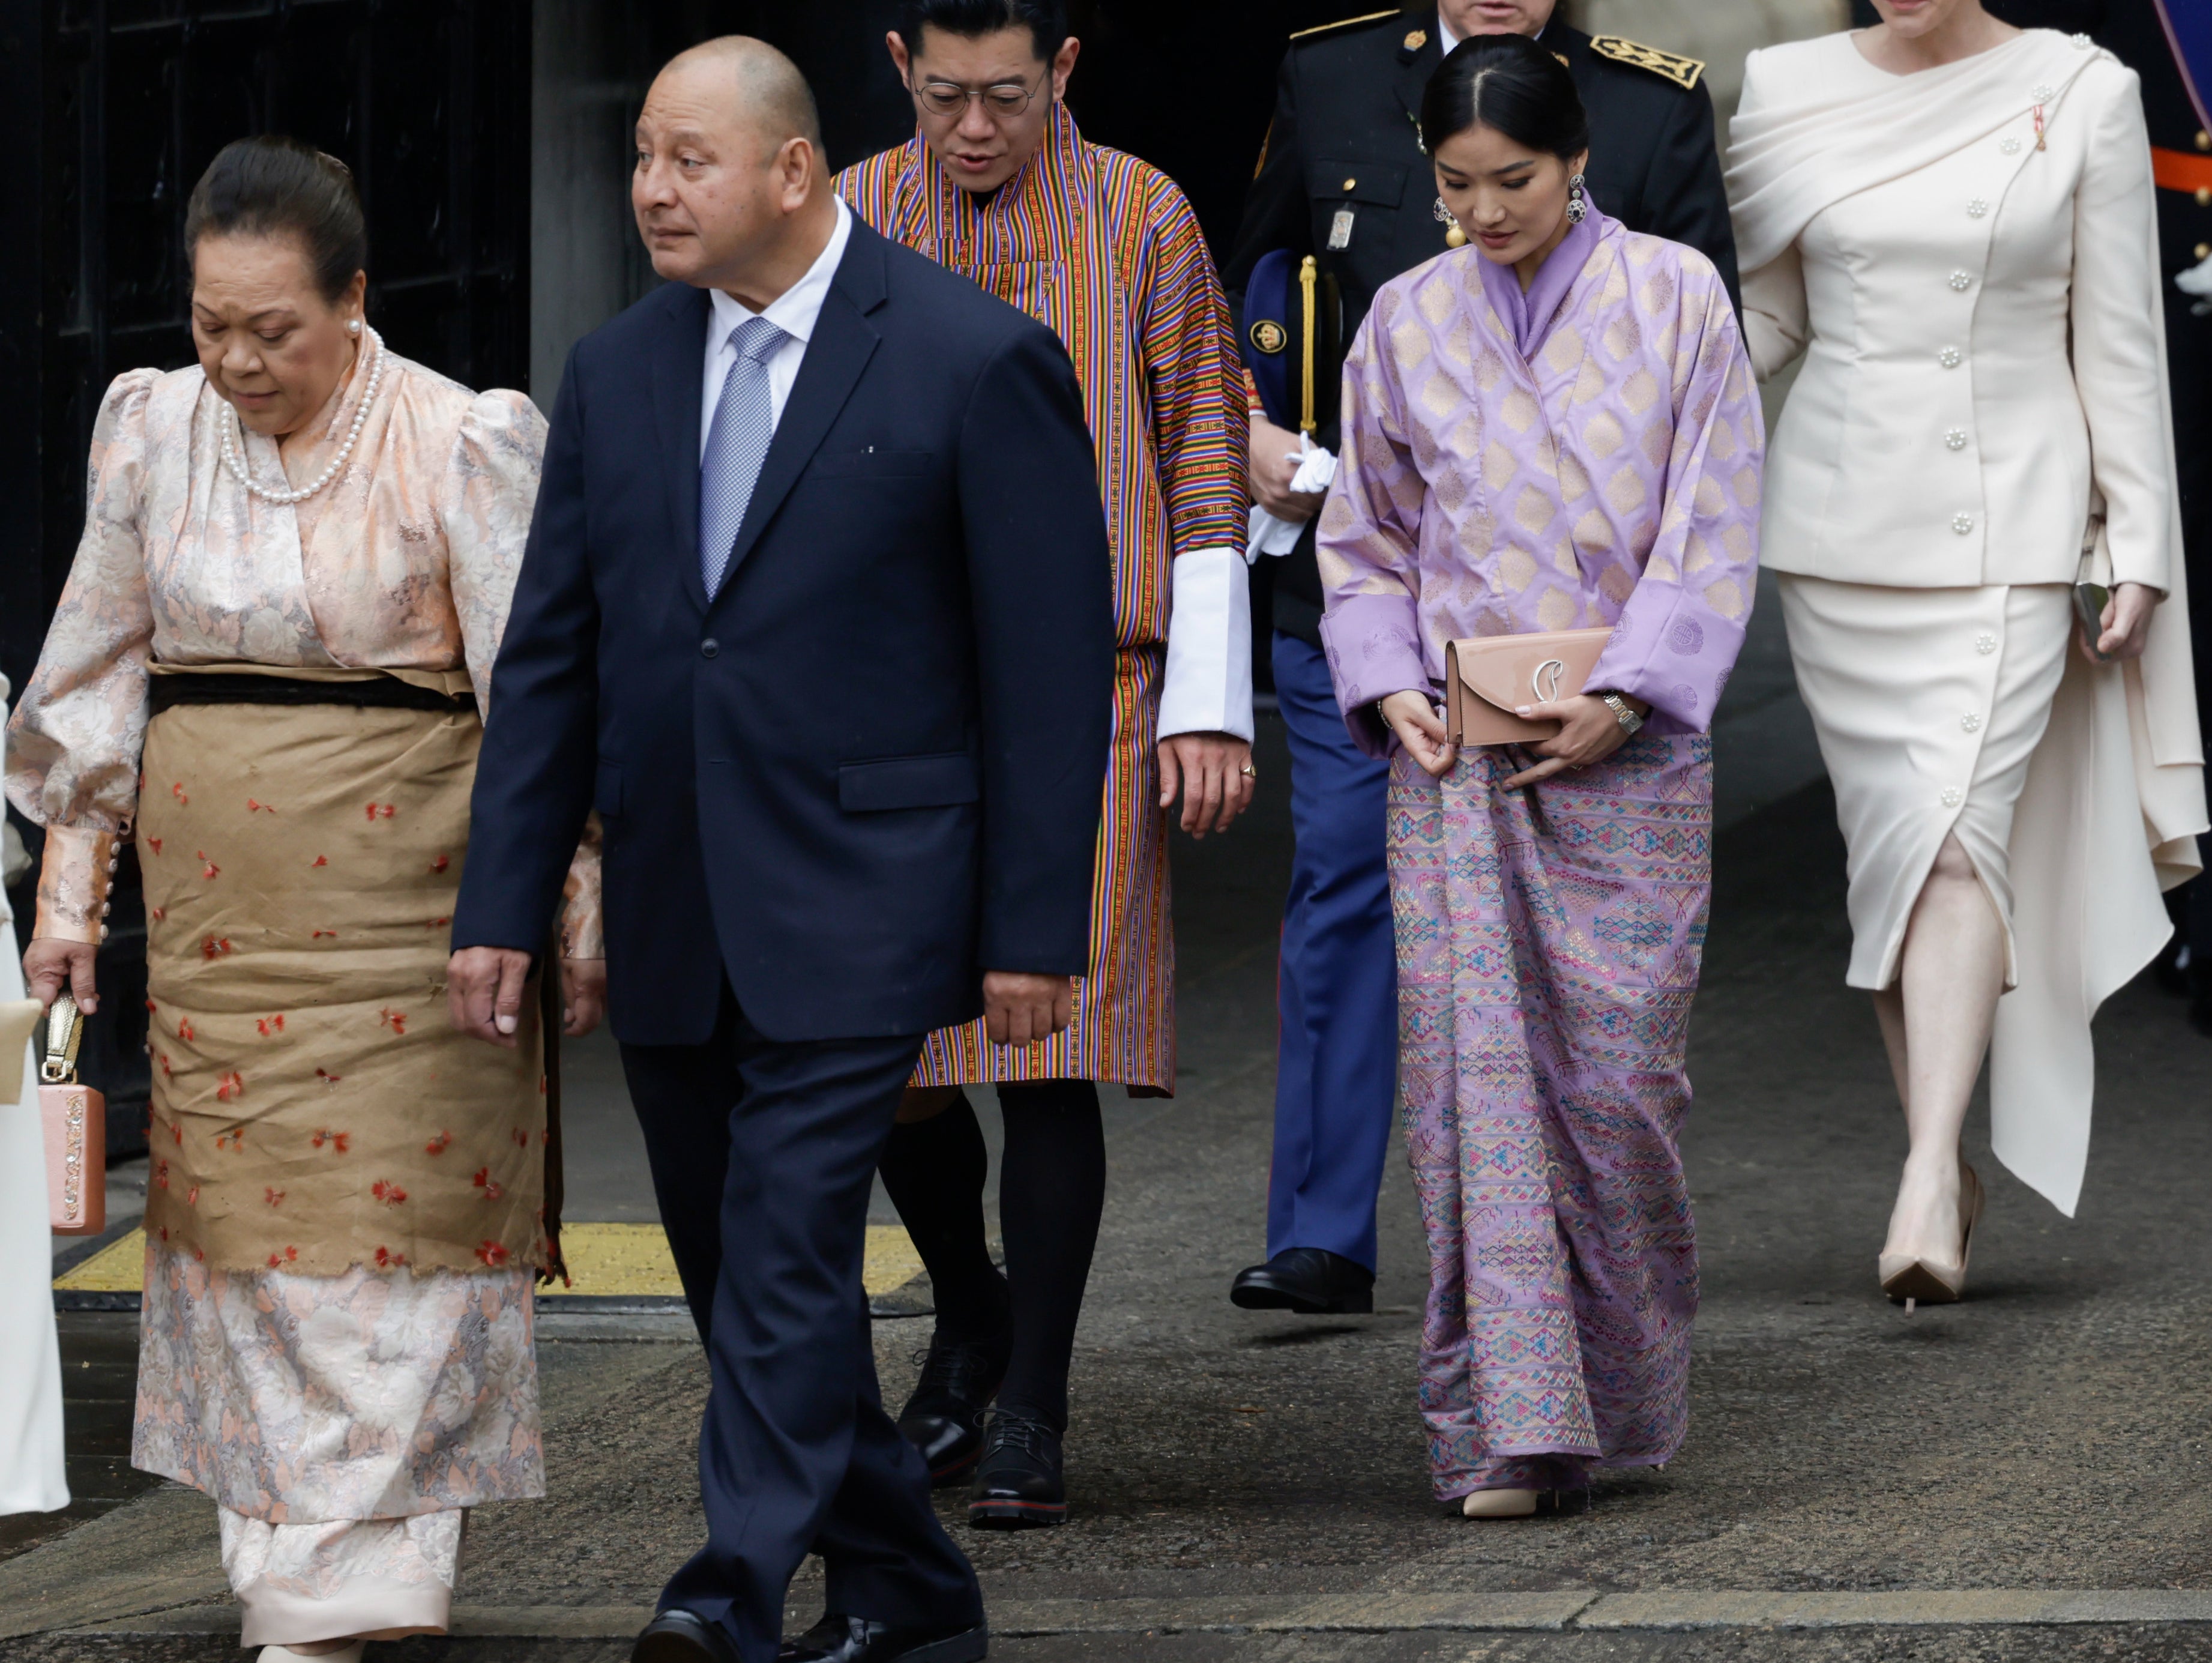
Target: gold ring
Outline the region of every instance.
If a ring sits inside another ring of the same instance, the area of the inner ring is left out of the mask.
[[[1257,776],[1256,768],[1249,763],[1240,768],[1239,772],[1242,776],[1255,779]]]

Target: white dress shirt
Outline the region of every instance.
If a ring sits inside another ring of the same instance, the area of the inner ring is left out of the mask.
[[[764,360],[769,376],[771,404],[771,429],[780,421],[817,319],[849,239],[853,216],[842,198],[833,198],[836,221],[827,244],[803,277],[758,314],[720,289],[709,289],[710,310],[702,384],[700,453],[702,462],[724,383],[738,355],[730,343],[732,331],[756,316],[763,316],[783,331],[786,338]]]

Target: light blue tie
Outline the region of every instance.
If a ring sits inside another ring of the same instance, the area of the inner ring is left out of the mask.
[[[764,317],[752,317],[735,327],[728,338],[739,355],[726,375],[714,417],[700,472],[699,552],[706,593],[712,599],[723,578],[773,436],[774,417],[767,359],[787,338],[786,332]]]

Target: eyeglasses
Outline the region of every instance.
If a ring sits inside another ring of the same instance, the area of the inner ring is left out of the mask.
[[[988,114],[996,119],[1012,119],[1024,113],[1043,87],[1050,70],[1033,87],[1020,83],[1000,83],[973,89],[951,82],[929,81],[911,90],[918,104],[938,117],[962,117],[971,101],[980,101]]]

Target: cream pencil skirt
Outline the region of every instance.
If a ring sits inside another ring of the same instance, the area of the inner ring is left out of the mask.
[[[1852,986],[1878,990],[1894,983],[1910,915],[1946,835],[1955,835],[1972,861],[2005,929],[2007,988],[2021,978],[2014,942],[2011,846],[2014,816],[2064,668],[2073,620],[2068,585],[1923,588],[1852,584],[1784,573],[1779,582],[1798,685],[1813,717],[1847,845],[1852,952],[1846,980]]]

